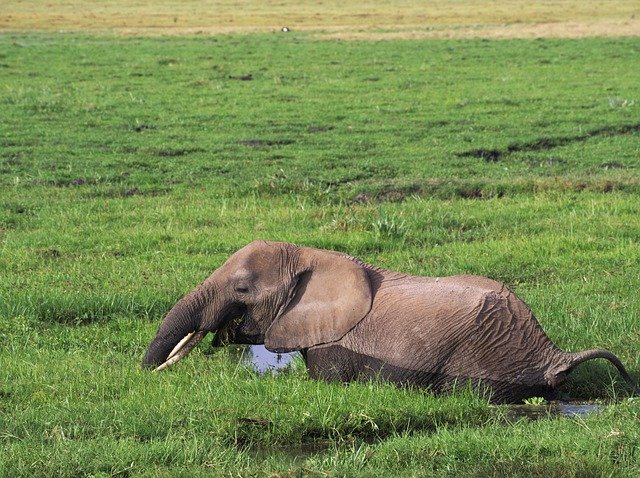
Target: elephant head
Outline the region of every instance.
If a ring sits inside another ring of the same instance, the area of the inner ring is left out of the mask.
[[[255,241],[236,252],[204,282],[178,302],[165,317],[143,360],[143,367],[162,368],[179,360],[192,350],[208,333],[226,328],[233,331],[235,343],[264,343],[269,350],[279,352],[298,350],[338,340],[357,324],[371,309],[372,295],[368,277],[363,267],[339,253],[301,247],[279,242]]]

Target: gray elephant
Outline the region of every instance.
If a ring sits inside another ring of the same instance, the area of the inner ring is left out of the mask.
[[[609,351],[597,349],[574,353],[565,352],[557,348],[546,335],[526,304],[503,285],[490,279],[476,276],[416,277],[375,267],[343,254],[277,242],[255,241],[236,252],[204,282],[177,303],[164,319],[143,360],[143,366],[161,369],[179,360],[191,351],[208,332],[223,332],[236,343],[264,344],[268,350],[275,352],[301,351],[311,377],[342,381],[382,378],[400,384],[429,387],[435,392],[447,392],[457,385],[469,384],[487,393],[494,403],[516,403],[533,396],[553,398],[556,388],[577,365],[589,359],[602,358],[610,360],[634,391],[638,391],[619,359]]]

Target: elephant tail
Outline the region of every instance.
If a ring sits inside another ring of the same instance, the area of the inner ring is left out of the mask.
[[[640,387],[633,381],[620,359],[610,351],[602,349],[592,349],[574,353],[567,353],[569,360],[569,366],[565,373],[568,373],[580,364],[586,361],[599,358],[607,359],[609,361],[615,366],[624,380],[633,392],[636,395],[640,395]]]

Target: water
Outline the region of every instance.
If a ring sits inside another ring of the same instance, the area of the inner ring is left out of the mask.
[[[591,414],[601,412],[605,406],[594,403],[584,403],[558,402],[555,401],[548,404],[542,405],[512,405],[508,407],[507,418],[515,420],[525,418],[532,420],[561,417],[584,417]]]
[[[298,353],[295,352],[278,354],[270,352],[262,345],[251,345],[247,346],[232,346],[230,350],[233,357],[242,363],[250,367],[259,373],[263,374],[269,371],[276,371],[286,368]]]

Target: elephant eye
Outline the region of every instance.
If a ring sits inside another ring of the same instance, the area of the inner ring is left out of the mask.
[[[249,292],[249,287],[245,284],[240,283],[235,285],[235,291],[239,293],[244,294]]]

